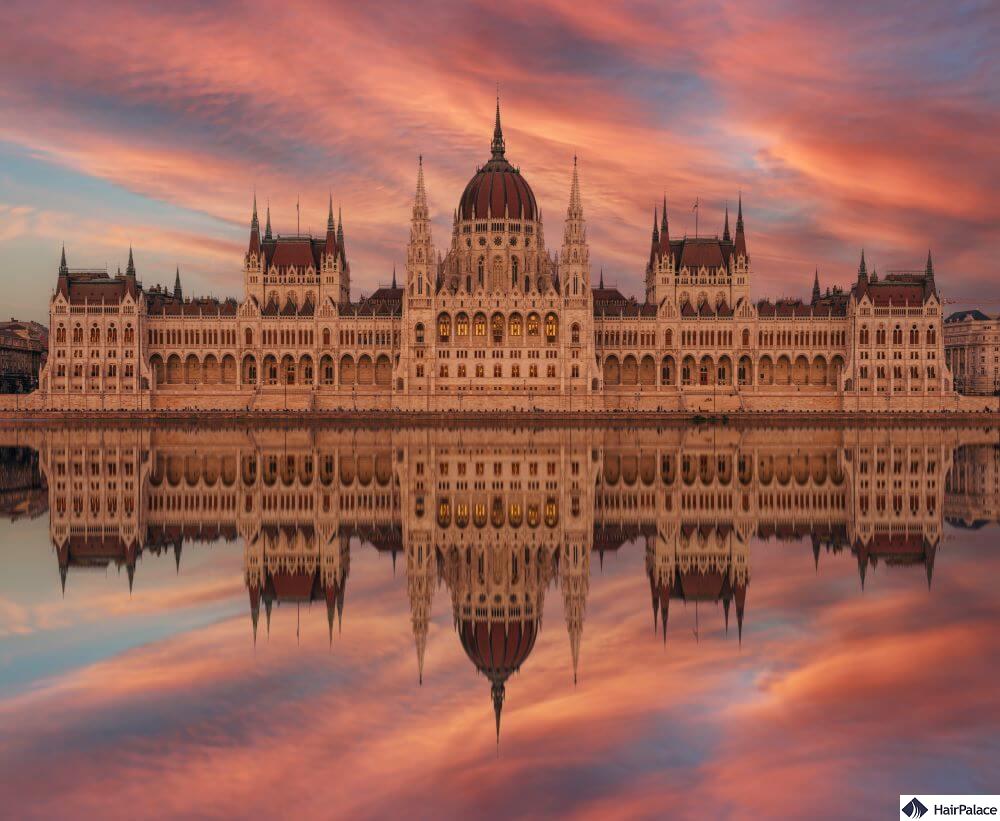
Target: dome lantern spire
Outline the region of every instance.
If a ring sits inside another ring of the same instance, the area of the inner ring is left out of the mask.
[[[492,159],[497,160],[501,160],[505,159],[505,144],[501,125],[499,88],[498,90],[496,104],[496,110],[495,125],[493,137],[491,144]]]

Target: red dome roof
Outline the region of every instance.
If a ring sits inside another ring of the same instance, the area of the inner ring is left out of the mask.
[[[490,623],[478,621],[462,621],[459,630],[463,648],[470,659],[480,671],[492,680],[503,680],[518,669],[531,652],[537,635],[537,624],[533,621],[516,622],[509,625],[499,622]]]
[[[522,218],[532,220],[537,219],[537,209],[535,197],[530,187],[518,170],[505,159],[505,146],[501,128],[498,101],[494,137],[491,145],[492,157],[471,179],[464,190],[459,206],[459,217],[464,220],[485,219],[490,216],[503,218],[505,214],[514,219]]]

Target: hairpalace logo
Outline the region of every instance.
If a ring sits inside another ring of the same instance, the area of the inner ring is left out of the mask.
[[[901,812],[910,819],[920,819],[928,812],[927,807],[914,797],[902,808]]]
[[[944,818],[988,818],[1000,816],[1000,795],[927,795],[915,796],[910,794],[900,796],[900,818],[905,819],[923,819],[927,820]]]

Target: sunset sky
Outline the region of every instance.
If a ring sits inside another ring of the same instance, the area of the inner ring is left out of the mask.
[[[254,188],[262,210],[269,200],[275,231],[294,232],[297,197],[303,229],[322,230],[329,191],[342,211],[356,298],[389,281],[394,263],[402,269],[418,155],[423,154],[438,249],[448,241],[451,212],[476,165],[487,160],[497,82],[500,86],[508,158],[520,166],[542,205],[550,251],[559,247],[574,152],[578,154],[594,269],[628,293],[639,292],[654,206],[667,193],[672,234],[694,233],[693,201],[701,200],[700,231],[720,233],[724,205],[743,197],[756,296],[807,296],[817,266],[823,286],[850,282],[861,246],[877,270],[919,267],[931,247],[943,296],[1000,312],[1000,286],[993,288],[1000,248],[997,141],[1000,130],[1000,6],[995,2],[737,2],[609,3],[578,0],[407,3],[263,2],[79,3],[17,0],[6,5],[0,41],[0,260],[7,289],[5,315],[45,320],[62,241],[71,267],[124,266],[132,243],[140,279],[147,285],[170,282],[178,264],[187,294],[241,295],[241,266]]]

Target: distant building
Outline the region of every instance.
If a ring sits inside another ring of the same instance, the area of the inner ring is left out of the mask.
[[[39,384],[39,373],[46,360],[48,348],[48,329],[39,323],[32,321],[19,321],[12,318],[9,322],[0,322],[0,393],[28,393],[37,389]]]
[[[1000,390],[1000,318],[989,316],[977,309],[952,313],[944,322],[945,358],[954,378],[954,387],[958,392],[973,395],[996,395]]]

